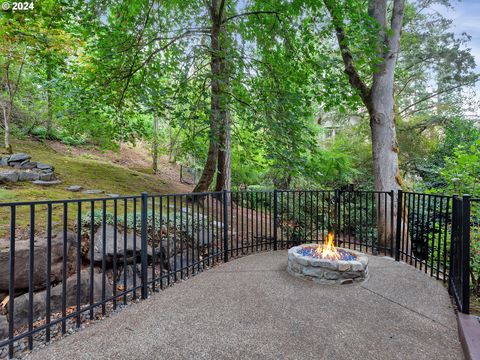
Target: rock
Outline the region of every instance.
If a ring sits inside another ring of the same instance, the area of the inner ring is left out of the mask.
[[[40,180],[35,180],[37,181],[32,181],[33,184],[43,186],[51,186],[60,184],[62,182],[59,180],[48,181]]]
[[[4,157],[0,158],[0,166],[8,166],[8,158],[10,157],[6,156],[8,157]]]
[[[54,168],[52,165],[50,165],[41,163],[37,163],[36,165],[36,169],[37,168],[41,170],[52,170],[53,172]]]
[[[41,173],[39,176],[39,180],[44,181],[48,181],[50,182],[55,180],[55,176],[53,172],[49,172],[45,173]]]
[[[346,284],[352,284],[353,282],[353,280],[351,279],[344,279],[339,282],[343,285]]]
[[[112,198],[117,197],[118,197],[121,195],[112,193],[111,194],[107,194],[108,197],[114,197]]]
[[[187,267],[191,267],[196,263],[198,259],[198,255],[196,251],[193,255],[193,260],[192,257],[192,251],[190,250],[189,252],[185,251],[174,256],[169,259],[169,268],[171,272],[174,272],[179,271],[182,269],[186,270]],[[197,269],[199,264],[195,264],[195,269]],[[200,264],[200,267],[202,267],[202,264]]]
[[[14,283],[16,291],[28,289],[29,259],[29,240],[17,240],[15,244],[15,260]],[[46,286],[46,260],[47,240],[44,238],[36,238],[34,245],[34,285],[35,289],[44,289]],[[51,281],[53,282],[62,280],[63,241],[63,233],[61,232],[52,238],[51,249]],[[10,242],[6,239],[0,239],[0,292],[8,292],[9,276],[9,254]],[[76,263],[76,235],[72,232],[67,232],[67,270],[69,275],[72,272]]]
[[[83,189],[83,187],[78,185],[74,185],[67,187],[66,190],[73,192],[78,192]]]
[[[176,249],[174,245],[174,241],[173,237],[168,238],[163,236],[162,241],[162,245],[161,252],[162,258],[168,259],[173,256],[178,252],[180,251],[180,246],[178,238],[177,240],[177,245]],[[156,248],[156,253],[158,257],[160,254],[159,248]]]
[[[296,273],[303,274],[303,269],[305,268],[301,265],[295,262],[289,262],[288,266],[290,270]]]
[[[26,171],[21,171],[23,172],[18,172],[18,181],[34,181],[39,180],[40,176],[38,173],[34,172]]]
[[[0,315],[0,341],[6,338],[8,338],[8,324],[7,317],[3,315]]]
[[[198,231],[194,231],[193,236],[194,242],[198,245],[208,245],[213,244],[211,243],[215,241],[215,233],[211,228],[209,233],[206,229],[199,229]]]
[[[314,258],[316,259],[312,259],[311,264],[313,266],[319,266],[325,268],[325,269],[336,270],[338,269],[338,263],[335,261],[331,261],[327,259],[320,259]]]
[[[91,189],[86,190],[82,191],[82,194],[100,194],[104,192],[103,190]]]
[[[134,248],[136,251],[136,257],[140,257],[141,245],[141,241],[140,236],[137,235],[135,244],[134,244],[132,232],[127,233],[127,237],[126,248],[124,242],[124,234],[117,229],[116,235],[117,243],[116,250],[117,260],[123,259],[124,252],[128,258],[133,256]],[[114,251],[115,230],[112,225],[106,224],[105,241],[105,255],[107,263],[113,263]],[[102,261],[103,237],[103,226],[100,226],[94,235],[94,262],[98,263]],[[88,257],[90,260],[90,249],[89,251]]]
[[[76,298],[77,292],[80,292],[80,300],[81,304],[88,304],[90,299],[90,269],[83,269],[80,274],[80,282],[78,285],[76,273],[66,279],[66,306],[68,307],[76,305]],[[15,298],[14,307],[15,328],[28,324],[28,307],[29,309],[28,293]],[[34,321],[45,316],[45,310],[46,306],[45,302],[46,294],[46,290],[34,294],[33,305]],[[62,283],[50,288],[50,304],[52,312],[60,312],[62,309]],[[94,301],[97,302],[101,300],[102,292],[102,274],[94,270],[93,283],[93,293]],[[112,293],[112,286],[106,280],[105,289],[106,297],[110,297]]]
[[[317,267],[304,267],[302,273],[304,274],[302,275],[308,276],[320,278],[323,276],[324,272],[325,271],[321,268]]]
[[[135,286],[137,286],[141,284],[141,278],[140,276],[141,272],[137,270],[137,268],[133,265],[128,265],[128,266],[120,270],[120,272],[117,278],[117,284],[123,286],[121,287],[125,287],[125,276],[126,278],[126,286],[125,290],[131,289]]]
[[[361,277],[361,276],[365,274],[363,272],[359,272],[350,271],[343,273],[342,276],[347,279],[353,279]]]
[[[16,169],[20,169],[21,167],[21,162],[9,162],[9,166],[14,168]]]
[[[364,266],[365,267],[362,263],[356,262],[355,261],[352,265],[352,271],[360,271],[364,270]]]
[[[20,167],[21,169],[30,170],[35,168],[37,164],[36,162],[32,162],[28,160],[26,160],[20,164]]]
[[[325,271],[324,274],[325,279],[330,280],[334,280],[339,279],[340,276],[339,273],[335,272]]]
[[[342,272],[345,271],[347,271],[351,269],[351,263],[347,261],[339,260],[338,263],[338,270]]]
[[[18,172],[14,171],[9,171],[5,172],[0,172],[0,183],[17,182],[19,177],[19,176]]]
[[[8,159],[8,163],[15,162],[22,162],[26,160],[30,160],[31,158],[31,156],[27,154],[22,153],[18,153],[16,154],[12,154]]]

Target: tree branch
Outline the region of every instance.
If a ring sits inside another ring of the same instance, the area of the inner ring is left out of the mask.
[[[267,14],[274,14],[278,16],[278,12],[276,11],[250,11],[252,12],[247,12],[239,14],[234,15],[227,18],[223,21],[222,20],[222,24],[226,23],[227,21],[232,20],[239,17],[254,15]]]
[[[454,86],[438,91],[435,92],[422,98],[407,106],[398,113],[400,115],[406,111],[407,110],[417,105],[434,97],[451,91],[459,88],[463,86],[469,85],[476,82],[479,79],[480,75],[476,75],[475,78],[470,81],[454,85]]]
[[[394,0],[393,12],[391,19],[391,25],[392,35],[388,39],[388,46],[391,52],[396,53],[398,52],[400,36],[403,23],[404,12],[405,4],[405,0]]]
[[[130,67],[130,72],[129,70],[130,75],[126,78],[127,80],[125,85],[122,91],[120,99],[118,105],[119,108],[123,101],[123,100],[129,85],[132,77],[134,73],[132,71],[139,56],[140,51],[137,51],[134,56],[132,63]],[[150,18],[150,14],[154,3],[153,1],[151,5],[149,5],[145,20],[142,28],[138,36],[137,41],[137,47],[138,47],[143,37],[143,35],[146,29],[148,22]]]
[[[334,5],[335,0],[324,0],[324,3],[332,19],[341,53],[344,64],[344,71],[348,76],[351,86],[359,91],[362,99],[364,103],[368,103],[370,99],[370,91],[361,78],[354,64],[352,53],[347,43],[345,33],[343,27],[343,21],[339,17]]]

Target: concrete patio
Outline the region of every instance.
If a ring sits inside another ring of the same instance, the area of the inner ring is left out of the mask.
[[[216,267],[176,285],[87,328],[32,353],[28,359],[256,359],[463,359],[458,337],[456,319],[449,296],[442,283],[408,265],[396,262],[389,258],[370,257],[370,278],[362,284],[344,285],[320,285],[293,277],[286,272],[287,257],[285,250],[251,255]]]

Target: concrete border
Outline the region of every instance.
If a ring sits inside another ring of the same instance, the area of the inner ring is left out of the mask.
[[[464,355],[466,360],[480,360],[480,318],[476,316],[467,315],[462,313],[457,313],[458,325],[458,330],[461,344],[463,349]]]

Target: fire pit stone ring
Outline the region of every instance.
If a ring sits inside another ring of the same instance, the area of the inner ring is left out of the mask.
[[[368,256],[362,253],[354,250],[340,248],[336,248],[340,255],[347,258],[346,260],[316,257],[315,250],[322,245],[312,244],[303,244],[298,246],[293,247],[288,250],[288,264],[287,271],[294,276],[311,280],[321,284],[346,284],[364,281],[368,276]]]

